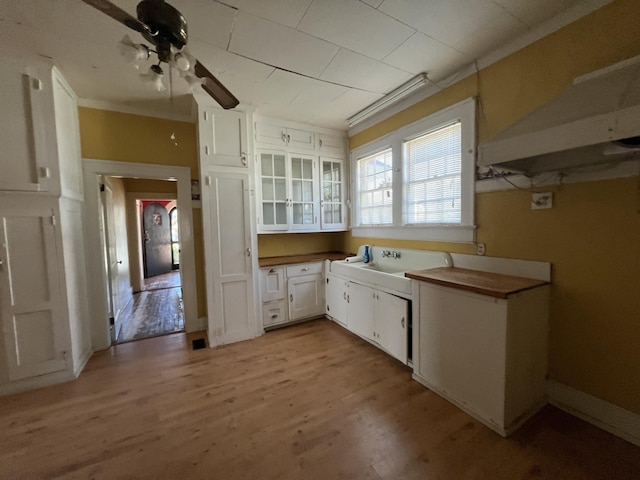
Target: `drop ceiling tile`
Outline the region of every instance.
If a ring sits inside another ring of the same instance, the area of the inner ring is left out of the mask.
[[[227,48],[230,38],[234,20],[237,13],[235,9],[220,3],[209,0],[183,0],[179,1],[173,1],[171,4],[181,12],[187,21],[189,38],[189,45],[195,37],[209,44],[223,48]]]
[[[222,73],[228,73],[232,75],[245,77],[252,82],[261,82],[268,78],[273,72],[274,68],[246,58],[236,55],[218,47],[213,47],[197,39],[192,39],[189,44],[190,53],[198,58],[209,70],[215,74]]]
[[[288,27],[283,26],[251,15],[240,12],[237,17],[232,35],[229,51],[283,68],[315,77],[320,75],[338,51],[338,47],[322,40]]]
[[[348,130],[347,118],[358,112],[382,97],[384,95],[371,93],[355,90],[348,90],[345,94],[334,100],[313,111],[308,122],[323,127],[344,130]]]
[[[287,26],[295,28],[313,0],[298,0],[294,1],[290,0],[225,0],[224,3],[247,13]]]
[[[472,39],[482,39],[484,34],[489,34],[493,37],[507,40],[507,32],[490,30],[491,28],[508,26],[510,30],[518,26],[522,28],[524,24],[515,18],[501,7],[490,0],[385,0],[380,7],[380,10],[429,36],[464,53],[471,51],[478,51],[477,45],[472,44]]]
[[[326,80],[375,93],[386,93],[409,79],[411,74],[371,59],[367,57],[345,49],[341,49],[323,73],[321,79]]]
[[[530,27],[534,27],[538,25],[574,4],[579,3],[580,0],[538,0],[534,2],[527,0],[495,0],[496,3],[504,8],[511,14]]]
[[[383,0],[361,0],[362,2],[367,4],[375,8],[377,8],[382,4]]]
[[[383,59],[383,62],[399,69],[416,74],[421,72],[425,72],[432,78],[441,78],[445,75],[454,71],[456,67],[460,67],[471,60],[459,52],[429,37],[420,33],[416,33],[389,55]]]
[[[313,2],[298,26],[299,30],[375,59],[379,60],[387,55],[414,33],[414,29],[408,27],[373,8],[357,0],[323,0]]]

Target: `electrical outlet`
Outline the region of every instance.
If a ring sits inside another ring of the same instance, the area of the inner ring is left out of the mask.
[[[483,243],[477,243],[476,245],[477,249],[476,251],[477,255],[481,256],[485,255],[485,253],[486,245]]]
[[[531,209],[547,209],[552,208],[553,204],[553,196],[552,192],[545,192],[543,193],[533,193],[531,203]]]

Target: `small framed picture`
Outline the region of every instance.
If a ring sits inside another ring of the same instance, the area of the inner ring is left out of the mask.
[[[199,180],[191,180],[191,192],[192,200],[199,200],[201,199],[200,194],[200,187]]]

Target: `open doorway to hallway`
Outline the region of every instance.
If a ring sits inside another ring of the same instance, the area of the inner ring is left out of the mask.
[[[122,343],[185,330],[182,284],[180,264],[179,212],[176,197],[176,183],[171,181],[136,179],[104,176],[103,204],[107,270],[108,274],[108,292],[112,325],[111,343]]]

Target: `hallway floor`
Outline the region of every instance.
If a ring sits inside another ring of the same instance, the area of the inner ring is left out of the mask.
[[[129,303],[122,313],[123,319],[122,326],[117,343],[123,343],[161,335],[184,331],[184,315],[179,270],[170,273],[145,279],[145,290],[133,295],[133,302]]]

